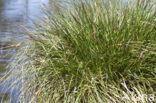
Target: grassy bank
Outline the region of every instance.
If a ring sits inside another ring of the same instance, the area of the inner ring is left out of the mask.
[[[155,95],[155,90],[154,86],[156,82],[155,80],[156,74],[156,17],[155,2],[148,0],[131,0],[128,2],[122,2],[125,0],[116,0],[116,3],[112,0],[71,0],[71,2],[54,2],[51,0],[51,7],[46,7],[45,11],[46,17],[35,24],[32,32],[26,33],[30,38],[28,46],[25,46],[20,49],[15,61],[8,67],[12,68],[13,76],[18,78],[15,83],[24,78],[23,86],[21,89],[20,101],[23,102],[29,99],[29,102],[44,103],[115,103],[115,102],[119,103],[123,102],[128,103],[137,103],[138,100],[142,103],[151,102],[149,99],[151,95]],[[9,75],[8,80],[12,77]],[[143,96],[147,94],[147,98]]]

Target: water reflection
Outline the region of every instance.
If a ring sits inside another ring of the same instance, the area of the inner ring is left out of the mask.
[[[10,57],[16,53],[16,49],[14,48],[7,48],[11,45],[16,45],[17,42],[18,44],[20,39],[22,41],[21,36],[23,39],[23,34],[19,33],[18,32],[21,32],[22,30],[20,26],[23,25],[30,25],[32,18],[37,16],[38,17],[42,16],[41,9],[42,2],[43,3],[48,4],[48,1],[50,0],[0,0],[0,78],[3,76],[6,70],[5,68],[8,62],[11,62]],[[3,96],[7,101],[7,98],[10,92],[8,91],[10,90],[5,90],[8,88],[6,87],[0,86],[0,101]],[[16,103],[16,99],[14,99],[10,102],[12,103]],[[17,33],[16,34],[12,32],[17,32]],[[14,92],[16,92],[15,90]],[[13,94],[12,96],[14,96]]]

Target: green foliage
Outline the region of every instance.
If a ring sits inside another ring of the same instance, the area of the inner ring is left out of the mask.
[[[123,0],[71,0],[71,2],[51,2],[51,7],[46,7],[45,11],[46,17],[38,23],[35,23],[35,31],[27,34],[31,37],[31,46],[25,54],[30,58],[25,60],[29,63],[25,63],[26,67],[22,69],[27,76],[31,76],[31,78],[25,80],[24,86],[22,91],[29,91],[24,93],[25,97],[30,91],[31,97],[30,102],[35,101],[39,103],[47,102],[52,103],[92,103],[115,102],[120,102],[122,101],[121,97],[126,93],[131,98],[128,103],[137,102],[128,93],[132,90],[135,94],[142,92],[142,94],[150,93],[154,93],[153,88],[155,84],[156,68],[156,19],[155,2],[148,0],[130,0],[127,2],[123,2]],[[129,91],[121,84],[124,80],[127,85],[127,88],[131,89]],[[133,88],[134,87],[138,88],[138,91]],[[142,102],[144,101],[149,102],[143,99]]]

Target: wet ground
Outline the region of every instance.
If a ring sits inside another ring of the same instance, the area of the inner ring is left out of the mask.
[[[7,69],[6,67],[7,65],[11,60],[10,57],[16,54],[16,49],[14,46],[18,44],[19,42],[23,40],[23,34],[20,32],[22,32],[21,25],[29,25],[31,24],[31,20],[35,18],[36,17],[40,17],[42,16],[42,12],[41,7],[43,3],[49,4],[48,3],[49,0],[0,0],[0,78],[4,75]],[[9,91],[5,92],[7,88],[0,86],[0,99],[1,101],[2,97],[6,97],[4,99],[8,100],[8,97],[7,97],[10,93]],[[11,103],[15,103],[14,99]]]

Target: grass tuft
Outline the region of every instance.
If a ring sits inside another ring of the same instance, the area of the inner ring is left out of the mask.
[[[45,11],[46,17],[42,20],[34,24],[34,30],[28,33],[30,44],[20,49],[19,54],[15,57],[18,60],[13,62],[12,70],[19,70],[15,73],[18,78],[24,79],[23,85],[21,89],[20,101],[24,102],[28,101],[34,103],[34,101],[38,103],[122,103],[136,103],[139,101],[142,103],[152,102],[143,95],[155,94],[155,90],[156,64],[156,15],[155,2],[151,0],[130,0],[126,2],[123,0],[81,0],[61,1],[53,1],[51,0],[50,7],[46,7]]]

